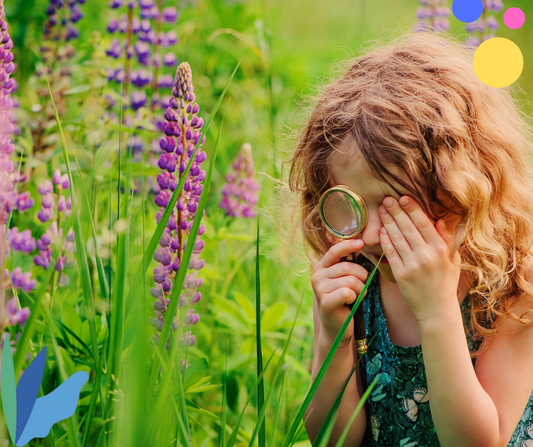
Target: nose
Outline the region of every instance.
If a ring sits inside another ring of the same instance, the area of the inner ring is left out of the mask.
[[[362,239],[365,245],[363,246],[374,253],[383,251],[379,248],[375,248],[380,246],[380,229],[384,226],[380,218],[377,209],[374,211],[368,210],[368,219],[367,224],[361,233],[356,236],[356,239]]]

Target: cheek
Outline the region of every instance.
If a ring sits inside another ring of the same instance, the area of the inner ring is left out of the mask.
[[[378,229],[378,230],[385,226],[384,225],[383,215],[380,214],[378,207],[376,207],[376,208],[368,210],[368,221],[367,226],[371,226]]]
[[[337,243],[342,241],[341,239],[336,237],[329,232],[329,231],[324,230],[324,233],[327,240],[333,245],[337,244]]]

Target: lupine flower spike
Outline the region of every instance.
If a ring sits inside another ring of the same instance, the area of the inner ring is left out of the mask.
[[[72,67],[71,59],[76,55],[76,51],[71,42],[79,37],[77,25],[84,16],[81,7],[87,0],[49,0],[46,12],[48,19],[44,24],[43,37],[39,47],[41,60],[36,67],[35,75],[40,81],[35,83],[38,87],[36,92],[40,102],[33,104],[32,109],[37,115],[30,121],[34,145],[34,153],[46,152],[52,147],[47,138],[48,124],[51,120],[55,121],[53,109],[49,100],[48,80],[53,93],[59,115],[65,114],[67,109],[67,98],[65,94],[71,85]]]
[[[151,102],[152,106],[158,103],[157,89],[162,88],[173,88],[173,79],[171,74],[162,75],[159,71],[163,66],[174,67],[177,60],[174,52],[169,52],[161,56],[160,49],[169,47],[177,43],[178,39],[175,31],[171,30],[166,33],[161,30],[162,23],[173,24],[178,20],[178,14],[175,7],[167,7],[160,11],[154,0],[125,1],[119,0],[112,0],[109,4],[110,8],[120,10],[124,5],[125,11],[117,18],[113,18],[109,21],[107,29],[110,34],[117,35],[123,34],[124,38],[114,37],[106,52],[108,56],[117,60],[124,57],[125,64],[120,63],[114,68],[109,68],[108,73],[109,80],[125,84],[126,91],[130,82],[135,88],[130,97],[131,109],[136,110],[146,105],[148,101],[147,88],[151,88]],[[138,67],[131,66],[135,59]]]
[[[485,0],[483,14],[477,21],[466,24],[465,28],[469,35],[465,42],[465,47],[472,50],[476,50],[482,42],[490,38],[495,37],[495,33],[499,27],[499,23],[494,15],[502,11],[504,6],[502,0]]]
[[[35,249],[35,241],[31,236],[30,230],[19,232],[16,227],[6,230],[8,215],[14,210],[24,211],[33,206],[33,201],[27,192],[19,194],[14,184],[23,182],[27,177],[14,170],[10,155],[15,150],[11,137],[13,130],[13,125],[10,120],[11,109],[13,104],[10,94],[16,87],[15,81],[9,77],[15,68],[11,51],[13,44],[8,31],[8,24],[5,18],[4,1],[0,0],[0,330],[2,334],[2,346],[5,336],[4,327],[18,325],[23,326],[29,315],[29,308],[19,309],[16,297],[9,300],[4,311],[4,289],[19,288],[29,293],[35,286],[35,280],[31,278],[31,272],[23,273],[21,267],[15,267],[10,275],[5,262],[10,249],[28,254]],[[16,341],[21,336],[19,331],[16,336]]]
[[[71,197],[65,198],[64,192],[70,189],[70,184],[67,172],[63,176],[58,168],[53,175],[52,183],[48,180],[38,185],[38,191],[42,198],[41,203],[42,207],[37,216],[40,221],[44,223],[52,220],[50,227],[41,237],[36,244],[40,254],[34,257],[34,263],[38,266],[42,267],[47,270],[51,261],[52,251],[52,244],[59,243],[63,240],[63,229],[58,227],[61,223],[61,217],[63,212],[66,217],[70,216],[72,209]],[[70,228],[61,248],[57,262],[55,266],[56,271],[60,272],[59,285],[64,286],[69,285],[69,278],[64,272],[65,267],[69,259],[68,253],[75,253],[75,236],[72,228]],[[70,264],[74,265],[76,260],[72,259]]]
[[[226,183],[223,188],[222,193],[223,197],[220,204],[221,208],[226,211],[226,216],[251,218],[257,215],[252,207],[258,202],[257,193],[259,187],[254,177],[255,172],[253,162],[251,147],[250,143],[245,143],[241,148],[236,158],[231,166],[231,170],[225,177]]]
[[[188,306],[194,306],[201,298],[201,293],[195,290],[202,285],[203,280],[197,277],[197,273],[205,265],[204,261],[198,259],[205,242],[199,238],[205,231],[205,225],[201,225],[196,240],[189,242],[188,236],[194,219],[206,174],[201,165],[207,158],[206,153],[200,150],[205,138],[200,131],[204,124],[204,120],[198,116],[199,107],[196,103],[190,66],[186,61],[178,66],[169,106],[165,112],[163,126],[164,136],[159,143],[161,153],[158,164],[162,172],[156,177],[160,191],[154,202],[161,208],[156,216],[158,223],[179,181],[182,176],[195,148],[196,144],[200,144],[176,206],[173,210],[154,257],[158,264],[154,271],[155,287],[150,290],[156,300],[153,305],[156,316],[149,321],[161,332],[173,287],[173,281],[178,270],[187,243],[194,243],[194,248],[188,268],[192,272],[187,274],[184,285],[184,293],[180,296],[179,308],[183,309]],[[192,307],[181,313],[180,322],[174,315],[172,327],[175,332],[181,324],[185,329],[199,321],[199,316]],[[192,346],[196,341],[190,330],[180,336],[179,346]],[[159,341],[159,333],[155,333],[154,341]]]
[[[415,31],[428,31],[441,32],[449,31],[450,27],[448,18],[451,13],[450,9],[447,5],[447,0],[418,0],[421,6],[416,10],[416,14],[418,21],[414,28]]]

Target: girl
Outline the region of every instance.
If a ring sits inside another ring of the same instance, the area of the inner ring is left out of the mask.
[[[303,234],[314,255],[314,272],[312,277],[315,342],[312,375],[313,381],[353,304],[384,250],[384,255],[362,302],[369,345],[342,398],[329,445],[335,445],[366,388],[377,375],[379,381],[349,431],[345,446],[533,446],[533,169],[529,158],[533,155],[530,129],[507,89],[486,87],[475,75],[471,55],[455,41],[424,33],[405,36],[352,61],[339,78],[324,88],[300,136],[289,175],[290,188],[301,192]],[[346,185],[362,196],[368,210],[368,224],[356,238],[342,241],[327,234],[319,219],[318,204],[323,192],[335,185]],[[313,440],[359,356],[354,343],[352,325],[347,330],[305,414],[307,435]],[[342,258],[356,252],[358,263],[342,262]]]

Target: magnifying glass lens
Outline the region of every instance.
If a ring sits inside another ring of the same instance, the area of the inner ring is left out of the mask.
[[[342,191],[333,191],[325,197],[323,205],[323,212],[327,225],[336,232],[342,235],[347,236],[351,235],[357,232],[362,221],[362,215],[358,204],[353,197]]]

